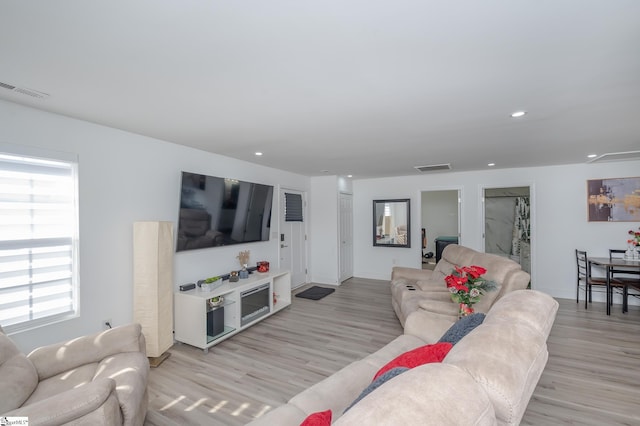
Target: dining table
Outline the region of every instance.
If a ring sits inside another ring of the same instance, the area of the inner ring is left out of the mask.
[[[598,257],[588,257],[587,261],[591,264],[605,269],[606,273],[606,293],[607,297],[606,302],[606,314],[611,315],[611,272],[613,269],[618,270],[628,270],[633,271],[637,270],[640,271],[640,259],[636,259],[630,260],[622,258]],[[623,305],[627,302],[623,300]],[[625,306],[623,306],[623,311],[624,311]]]

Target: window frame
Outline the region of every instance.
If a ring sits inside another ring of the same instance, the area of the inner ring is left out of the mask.
[[[21,159],[34,165],[38,162],[58,164],[62,164],[69,169],[71,182],[69,196],[71,197],[70,206],[73,216],[68,232],[64,237],[40,238],[33,238],[30,244],[24,244],[25,240],[15,240],[3,241],[2,249],[17,248],[35,249],[57,243],[65,242],[70,245],[70,274],[68,279],[71,283],[70,288],[71,294],[69,298],[70,308],[64,312],[55,313],[38,318],[31,318],[25,321],[9,325],[0,324],[6,334],[12,334],[37,328],[80,317],[79,236],[79,162],[76,154],[47,150],[31,147],[0,143],[0,155],[8,156]],[[39,288],[43,288],[47,284],[43,283]],[[30,264],[29,271],[33,269]]]

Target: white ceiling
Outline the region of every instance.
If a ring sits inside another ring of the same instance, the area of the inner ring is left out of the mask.
[[[490,161],[503,168],[587,162],[586,155],[640,150],[640,1],[634,0],[437,0],[323,0],[254,0],[238,1],[152,0],[118,1],[50,0],[7,1],[0,2],[0,82],[47,93],[47,99],[37,99],[0,88],[0,98],[77,118],[305,175],[354,174],[354,178],[419,174],[412,167],[450,162],[454,171],[486,169]],[[529,113],[522,119],[512,119],[508,114],[521,108]]]

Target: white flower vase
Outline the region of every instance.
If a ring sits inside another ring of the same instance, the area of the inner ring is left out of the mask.
[[[640,260],[640,246],[636,246],[634,252],[634,260]]]

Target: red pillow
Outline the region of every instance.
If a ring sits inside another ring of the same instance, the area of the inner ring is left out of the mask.
[[[404,353],[392,360],[380,369],[375,375],[373,380],[377,379],[381,375],[390,370],[397,367],[402,367],[413,368],[425,364],[436,362],[441,362],[445,357],[453,345],[448,342],[437,343],[423,346]]]
[[[299,426],[331,426],[332,414],[331,410],[325,410],[327,411],[313,413],[308,416]]]

